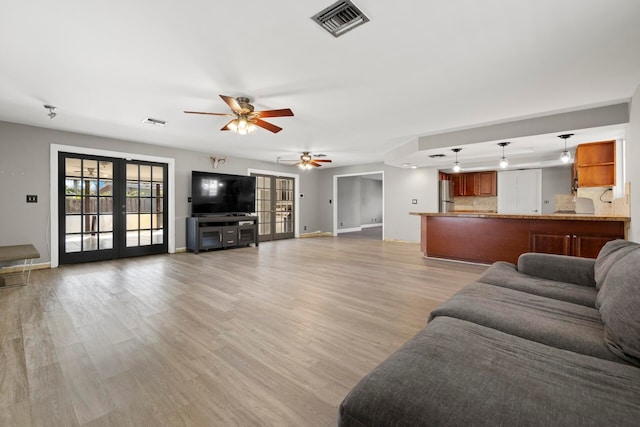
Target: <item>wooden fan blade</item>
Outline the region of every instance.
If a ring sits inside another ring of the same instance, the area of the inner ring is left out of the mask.
[[[256,125],[270,131],[274,133],[277,133],[282,130],[282,128],[267,122],[260,119],[256,119],[252,122]]]
[[[223,95],[219,95],[223,100],[231,109],[233,111],[237,113],[237,114],[241,114],[241,110],[242,110],[239,104],[235,98]]]
[[[228,127],[230,126],[229,125],[236,119],[229,121],[226,125],[219,130],[224,131],[229,131],[232,129]]]
[[[325,162],[329,163],[333,161],[329,159],[312,159],[316,162]]]
[[[226,113],[222,113],[204,112],[188,111],[184,111],[184,113],[191,114],[211,115],[216,116],[224,116],[233,117],[236,115]]]
[[[279,117],[294,116],[294,114],[291,109],[286,108],[288,109],[267,110],[254,112],[257,116],[262,118]]]
[[[322,165],[313,160],[308,163],[314,166],[314,167],[318,167],[322,166]]]

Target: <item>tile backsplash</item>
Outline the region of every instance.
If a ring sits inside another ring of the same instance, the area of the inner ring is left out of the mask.
[[[497,212],[497,197],[487,196],[478,197],[470,196],[462,196],[454,198],[454,211],[470,211],[493,212]]]

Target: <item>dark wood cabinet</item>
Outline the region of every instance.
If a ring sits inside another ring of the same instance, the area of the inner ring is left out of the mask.
[[[482,172],[474,173],[473,179],[474,183],[474,196],[497,196],[497,175],[496,171],[488,171],[486,172]]]
[[[575,161],[574,165],[579,187],[601,187],[614,186],[616,183],[616,166],[615,162],[616,152],[616,145],[614,140],[584,144],[580,144],[576,150]]]
[[[497,175],[496,171],[488,171],[486,172],[464,173],[452,174],[450,177],[454,184],[454,196],[497,196]]]
[[[426,257],[443,258],[485,263],[504,261],[516,263],[519,255],[526,252],[535,252],[595,258],[605,243],[612,240],[625,238],[629,218],[611,219],[574,219],[570,216],[563,218],[556,216],[542,217],[538,215],[460,214],[435,214],[422,217],[421,228],[421,247]]]

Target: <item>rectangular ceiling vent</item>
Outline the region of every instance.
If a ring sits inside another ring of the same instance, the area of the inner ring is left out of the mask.
[[[445,154],[432,154],[434,155],[429,155],[430,158],[442,158],[446,157]]]
[[[361,11],[349,0],[340,0],[312,17],[313,20],[336,38],[355,28],[369,21],[369,18]]]
[[[143,123],[150,124],[157,126],[164,126],[166,123],[167,122],[162,120],[150,118],[145,118],[147,119],[143,120]]]

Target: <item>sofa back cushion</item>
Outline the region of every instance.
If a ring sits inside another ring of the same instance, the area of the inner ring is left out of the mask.
[[[599,309],[605,328],[605,339],[611,351],[620,357],[629,362],[640,366],[640,250],[635,250],[628,253],[611,266],[604,280],[603,286],[598,295]]]
[[[636,243],[618,239],[606,243],[599,253],[595,262],[594,270],[594,274],[596,285],[596,289],[600,290],[609,271],[614,264],[630,252],[639,248],[640,248],[640,245]]]

